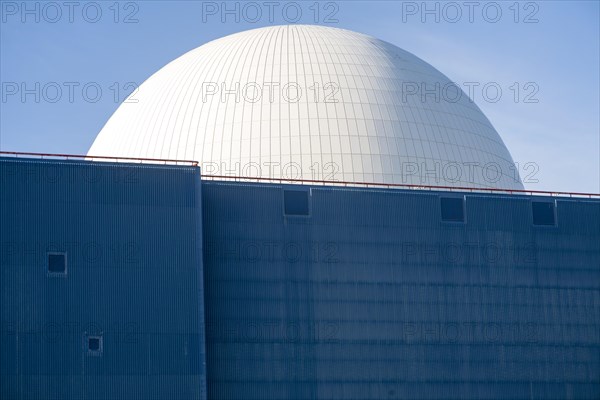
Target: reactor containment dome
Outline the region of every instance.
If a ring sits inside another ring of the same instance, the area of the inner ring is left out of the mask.
[[[155,73],[125,100],[99,133],[87,155],[198,160],[205,175],[248,176],[272,179],[309,179],[337,181],[483,188],[524,189],[510,154],[499,135],[482,112],[459,87],[432,66],[410,53],[388,43],[366,35],[342,29],[318,26],[291,25],[261,28],[237,33],[212,41],[179,57]]]

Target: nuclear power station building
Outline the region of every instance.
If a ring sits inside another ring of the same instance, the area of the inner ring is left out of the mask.
[[[599,399],[600,391],[600,194],[527,192],[507,147],[481,110],[450,79],[416,56],[378,39],[342,29],[296,25],[255,29],[218,39],[181,56],[154,74],[116,110],[85,156],[2,153],[0,157],[0,323],[0,399],[261,399]]]

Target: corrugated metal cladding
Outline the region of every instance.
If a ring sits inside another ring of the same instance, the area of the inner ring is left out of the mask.
[[[0,398],[5,399],[205,399],[205,380],[201,208],[199,168],[191,167],[10,159],[0,159],[1,245],[0,257],[1,339]],[[60,272],[60,258],[56,258],[52,273],[48,272],[48,252],[66,255],[66,274]]]
[[[600,201],[560,198],[556,200],[556,226],[533,226],[531,197],[466,194],[465,223],[441,222],[440,196],[457,196],[452,193],[314,187],[310,190],[309,216],[286,216],[283,212],[283,186],[204,181],[203,186],[203,221],[208,393],[209,399],[541,399],[599,399],[600,391]]]
[[[557,204],[539,207],[544,217],[535,226],[530,196],[466,194],[463,214],[455,200],[447,201],[444,218],[440,198],[461,194],[395,190],[336,188],[202,181],[197,167],[7,159],[0,159],[0,334],[0,399],[8,399],[401,399],[481,399],[600,398],[600,200],[535,198]],[[305,191],[307,200],[300,193],[284,194],[285,190]]]

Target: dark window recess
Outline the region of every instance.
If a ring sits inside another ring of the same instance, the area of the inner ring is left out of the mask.
[[[309,215],[309,195],[308,191],[292,190],[284,190],[284,213],[287,215]]]
[[[87,339],[88,353],[95,354],[100,354],[102,351],[102,337],[100,336],[89,336]]]
[[[555,226],[555,204],[552,202],[536,202],[532,202],[532,206],[533,224],[536,225]]]
[[[441,211],[442,221],[453,222],[464,222],[464,199],[457,197],[449,197],[445,198],[440,198],[441,206]]]
[[[62,253],[48,253],[48,272],[55,274],[66,274],[66,254]]]

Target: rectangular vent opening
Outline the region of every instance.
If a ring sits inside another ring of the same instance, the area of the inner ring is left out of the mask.
[[[553,226],[556,224],[555,213],[555,203],[551,202],[533,201],[532,206],[533,224],[541,226]]]
[[[47,266],[49,274],[58,275],[65,275],[67,270],[67,266],[66,253],[50,252],[52,253],[48,253],[48,264]]]
[[[102,336],[88,336],[87,339],[87,350],[88,354],[93,355],[99,355],[101,354],[103,349],[103,345]]]
[[[442,221],[447,222],[465,222],[464,211],[464,198],[460,197],[440,197],[441,213]]]
[[[284,214],[287,215],[305,216],[309,215],[309,192],[306,190],[284,190]]]

